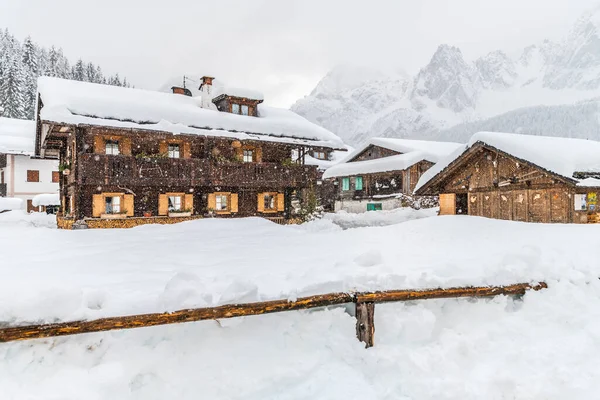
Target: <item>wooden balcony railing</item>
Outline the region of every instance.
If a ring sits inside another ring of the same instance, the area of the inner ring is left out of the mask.
[[[137,158],[130,156],[90,154],[80,155],[78,166],[78,183],[96,185],[140,185],[157,186],[174,185],[205,186],[285,187],[305,186],[318,175],[316,167],[299,165],[285,166],[274,163],[217,163],[204,159]]]

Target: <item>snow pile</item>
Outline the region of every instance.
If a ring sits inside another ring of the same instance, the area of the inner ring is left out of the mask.
[[[331,231],[312,231],[276,225],[258,219],[197,221],[171,226],[147,226],[129,230],[66,231],[0,226],[0,276],[0,320],[90,317],[254,299],[356,288],[404,288],[508,283],[545,280],[550,287],[540,292],[529,292],[519,301],[504,296],[484,300],[450,299],[376,305],[375,314],[375,347],[367,350],[355,339],[355,319],[342,308],[286,313],[0,344],[2,399],[165,399],[197,399],[200,387],[203,397],[232,400],[361,398],[378,400],[479,399],[594,399],[600,387],[600,370],[596,366],[600,351],[596,338],[600,336],[600,267],[597,262],[600,250],[595,244],[600,226],[528,224],[471,217],[452,216],[423,219],[390,226]],[[70,251],[57,252],[59,245]]]
[[[344,211],[340,211],[336,213],[326,213],[321,220],[317,220],[310,222],[302,227],[306,228],[306,225],[320,225],[324,226],[330,222],[344,229],[348,229],[364,227],[379,226],[384,226],[396,224],[416,219],[429,217],[437,215],[438,208],[416,210],[412,208],[398,208],[393,210],[369,211],[362,213],[349,213]],[[312,226],[306,229],[315,229]]]
[[[35,121],[6,118],[0,117],[0,153],[9,154],[20,154],[31,155],[34,151],[35,125]]]
[[[19,210],[23,208],[23,200],[19,198],[1,197],[0,198],[0,212],[5,211],[15,210]]]
[[[0,213],[0,230],[10,226],[12,230],[14,229],[13,225],[17,225],[31,227],[42,227],[55,229],[57,225],[56,220],[56,216],[51,214],[47,214],[43,212],[37,212],[27,213],[25,210],[17,209],[16,210],[3,213]]]
[[[262,105],[258,105],[259,117],[253,117],[238,115],[201,108],[194,97],[152,91],[66,80],[42,76],[38,81],[38,91],[44,104],[39,115],[43,121],[65,124],[85,124],[159,131],[177,134],[188,134],[298,143],[337,148],[344,146],[341,139],[327,130],[310,122],[291,111]]]
[[[332,221],[321,221],[323,225],[281,226],[259,218],[223,220],[211,219],[188,222],[170,226],[144,226],[127,230],[96,230],[72,231],[33,229],[17,224],[3,224],[0,230],[1,276],[11,276],[0,281],[0,320],[13,322],[69,320],[162,311],[182,307],[287,298],[339,291],[442,287],[512,283],[522,281],[600,276],[600,268],[595,261],[600,257],[600,250],[593,241],[600,226],[522,224],[471,217],[423,218],[388,226],[344,230]],[[379,253],[378,262],[367,269],[363,267],[365,257],[372,257],[374,251]],[[194,284],[187,286],[171,281],[182,273],[184,278]],[[382,213],[362,215],[373,225]],[[400,211],[389,215],[410,220],[412,212],[404,218]],[[348,216],[348,222],[338,222],[352,227],[354,217]],[[56,248],[68,248],[69,252],[57,252]],[[470,240],[462,240],[466,231]]]
[[[490,146],[522,160],[529,162],[551,172],[562,176],[575,182],[578,180],[572,176],[577,172],[587,172],[600,173],[600,142],[591,140],[559,137],[538,136],[495,132],[478,132],[473,135],[467,144],[456,150],[424,173],[415,188],[416,191],[445,169],[470,148],[477,144],[482,144]],[[583,184],[590,184],[589,180]]]
[[[333,166],[325,171],[323,178],[329,178],[374,173],[396,171],[404,170],[421,161],[429,161],[434,163],[447,156],[451,153],[464,146],[458,143],[400,139],[378,138],[372,138],[368,144],[356,150],[346,158],[346,161]],[[371,145],[382,147],[401,153],[401,154],[376,159],[361,161],[351,161],[357,156],[363,152]]]
[[[227,86],[218,86],[214,88],[213,95],[215,99],[223,95],[227,95],[233,97],[243,98],[263,101],[264,97],[263,93],[258,91],[244,88],[231,87]]]
[[[50,194],[41,194],[34,196],[32,200],[32,204],[34,207],[43,206],[59,206],[60,204],[60,197],[58,193],[52,193]]]

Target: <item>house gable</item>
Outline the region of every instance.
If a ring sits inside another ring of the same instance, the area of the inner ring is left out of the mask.
[[[575,183],[573,179],[559,175],[549,171],[526,160],[523,160],[480,142],[470,148],[439,173],[433,177],[415,192],[419,195],[427,195],[443,193],[457,193],[471,191],[481,191],[499,188],[508,190],[525,187],[550,185],[560,182],[571,185]]]
[[[348,161],[349,162],[363,161],[377,159],[402,154],[402,153],[383,147],[371,144],[362,151]]]

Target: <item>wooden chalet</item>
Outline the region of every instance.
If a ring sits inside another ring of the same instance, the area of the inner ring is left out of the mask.
[[[43,77],[38,80],[38,101],[36,151],[38,155],[58,154],[60,158],[60,190],[62,210],[59,220],[59,227],[127,227],[149,223],[171,223],[205,216],[228,217],[261,216],[281,222],[295,218],[308,190],[314,187],[318,174],[317,167],[305,163],[308,154],[344,148],[341,140],[332,133],[287,110],[263,106],[261,93],[236,89],[213,88],[213,77],[203,77],[198,96],[193,97],[190,90],[173,86],[173,94],[71,81],[54,78]]]
[[[401,207],[406,196],[410,196],[421,175],[432,166],[441,158],[451,153],[461,146],[457,143],[385,138],[372,138],[368,144],[358,149],[344,161],[327,169],[323,175],[324,179],[335,181],[336,192],[335,211],[344,210],[350,212],[361,212],[373,210],[391,209]]]
[[[479,132],[472,137],[469,143],[444,162],[438,164],[424,175],[419,182],[415,192],[421,195],[440,195],[440,215],[464,214],[516,221],[553,223],[585,223],[598,221],[597,196],[600,191],[600,142],[588,140],[488,132]]]

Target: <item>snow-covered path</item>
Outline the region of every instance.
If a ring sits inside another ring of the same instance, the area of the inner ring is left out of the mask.
[[[600,389],[600,369],[595,367],[600,357],[600,248],[596,244],[600,226],[536,225],[469,217],[432,217],[386,226],[343,230],[329,219],[297,227],[281,226],[259,219],[197,221],[171,226],[147,226],[129,230],[62,231],[0,221],[0,321],[9,322],[87,318],[309,294],[341,290],[430,287],[546,280],[550,288],[525,294],[522,302],[503,297],[485,300],[437,300],[376,306],[376,347],[367,350],[355,339],[354,319],[341,308],[309,312],[295,312],[31,341],[0,344],[0,399],[192,399],[201,398],[258,400],[267,399],[539,399],[594,398]]]

